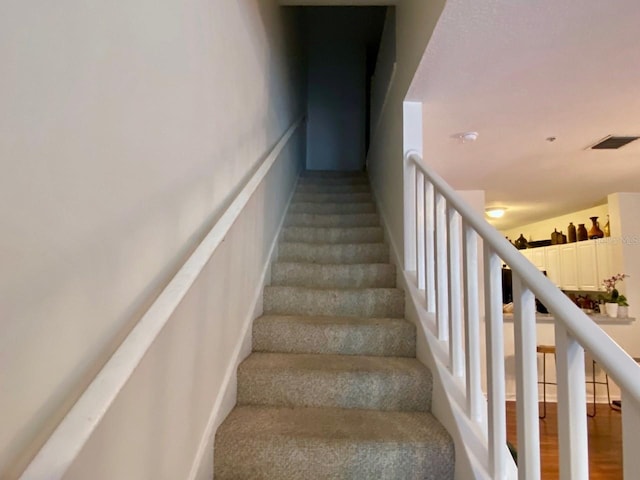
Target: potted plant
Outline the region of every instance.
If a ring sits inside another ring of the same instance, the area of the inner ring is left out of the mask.
[[[620,297],[619,293],[616,287],[616,283],[623,281],[628,275],[621,273],[608,278],[603,281],[603,285],[607,293],[606,300],[606,312],[608,316],[614,318],[618,316],[619,305],[618,301]],[[626,303],[626,299],[623,295],[624,303]]]
[[[624,295],[619,295],[617,299],[618,309],[618,310],[617,314],[618,318],[628,318],[628,311],[629,305],[627,299]]]

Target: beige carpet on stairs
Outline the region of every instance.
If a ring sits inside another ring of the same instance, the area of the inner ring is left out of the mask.
[[[395,267],[389,263],[389,248],[385,243],[366,175],[353,172],[305,172],[301,177],[283,228],[270,284],[264,290],[264,313],[253,325],[253,352],[238,368],[238,403],[216,432],[214,455],[215,480],[244,479],[341,479],[452,480],[455,464],[453,441],[431,413],[432,376],[428,369],[415,358],[415,327],[404,319],[404,293],[395,286]]]

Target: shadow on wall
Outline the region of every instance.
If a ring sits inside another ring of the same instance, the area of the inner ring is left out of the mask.
[[[12,4],[0,24],[11,57],[20,60],[7,65],[4,92],[12,92],[0,112],[0,124],[9,126],[10,150],[0,138],[0,158],[12,158],[11,167],[0,179],[0,192],[13,200],[0,204],[3,227],[0,250],[6,254],[0,274],[0,411],[4,412],[0,438],[0,478],[16,477],[221,214],[280,137],[304,109],[304,70],[294,63],[302,58],[302,42],[295,39],[301,23],[274,3],[248,0],[227,3],[215,11],[210,5],[167,1],[150,13],[147,3],[105,4],[96,9],[31,9],[22,4]]]
[[[369,92],[387,7],[309,7],[303,8],[305,29],[307,33],[307,73],[308,119],[307,168],[311,170],[360,170],[364,169],[367,144],[368,121],[370,106]]]

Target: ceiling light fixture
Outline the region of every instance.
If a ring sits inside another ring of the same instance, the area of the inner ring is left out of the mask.
[[[507,209],[504,207],[493,207],[485,209],[485,212],[488,217],[496,219],[501,218],[503,217]]]

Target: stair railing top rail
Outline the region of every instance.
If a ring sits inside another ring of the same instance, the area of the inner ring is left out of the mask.
[[[262,161],[256,170],[212,228],[131,331],[62,420],[20,477],[21,480],[62,478],[93,433],[126,383],[201,273],[216,250],[220,245],[292,136],[305,120],[305,115],[301,115],[285,132]]]
[[[536,297],[546,306],[555,319],[560,475],[561,480],[587,480],[589,470],[587,436],[585,370],[585,349],[621,388],[624,407],[622,411],[624,473],[630,477],[640,471],[640,457],[634,449],[640,440],[640,366],[475,210],[413,150],[405,154],[404,191],[405,250],[404,269],[410,277],[415,271],[415,287],[410,287],[410,295],[416,305],[426,305],[426,312],[434,312],[435,327],[432,334],[439,341],[434,348],[443,348],[447,364],[442,374],[450,376],[449,386],[466,384],[464,395],[467,421],[482,427],[481,450],[476,451],[475,458],[480,458],[487,478],[497,479],[516,478],[507,451],[505,396],[505,359],[502,292],[502,262],[508,264],[512,271],[514,317],[513,323],[518,442],[518,479],[540,479],[540,458],[536,337]],[[485,343],[487,398],[482,393],[480,372],[482,337]],[[479,292],[483,286],[485,333],[480,332]],[[478,258],[478,237],[482,240],[483,259]],[[478,278],[483,269],[483,279]]]
[[[434,186],[477,233],[510,267],[513,271],[523,278],[526,283],[545,306],[554,311],[554,318],[565,326],[573,337],[577,339],[604,368],[617,384],[631,395],[634,401],[640,403],[640,384],[637,373],[638,366],[632,358],[550,281],[509,242],[465,201],[448,183],[426,164],[417,152],[411,151],[407,153],[407,158],[426,175]]]

